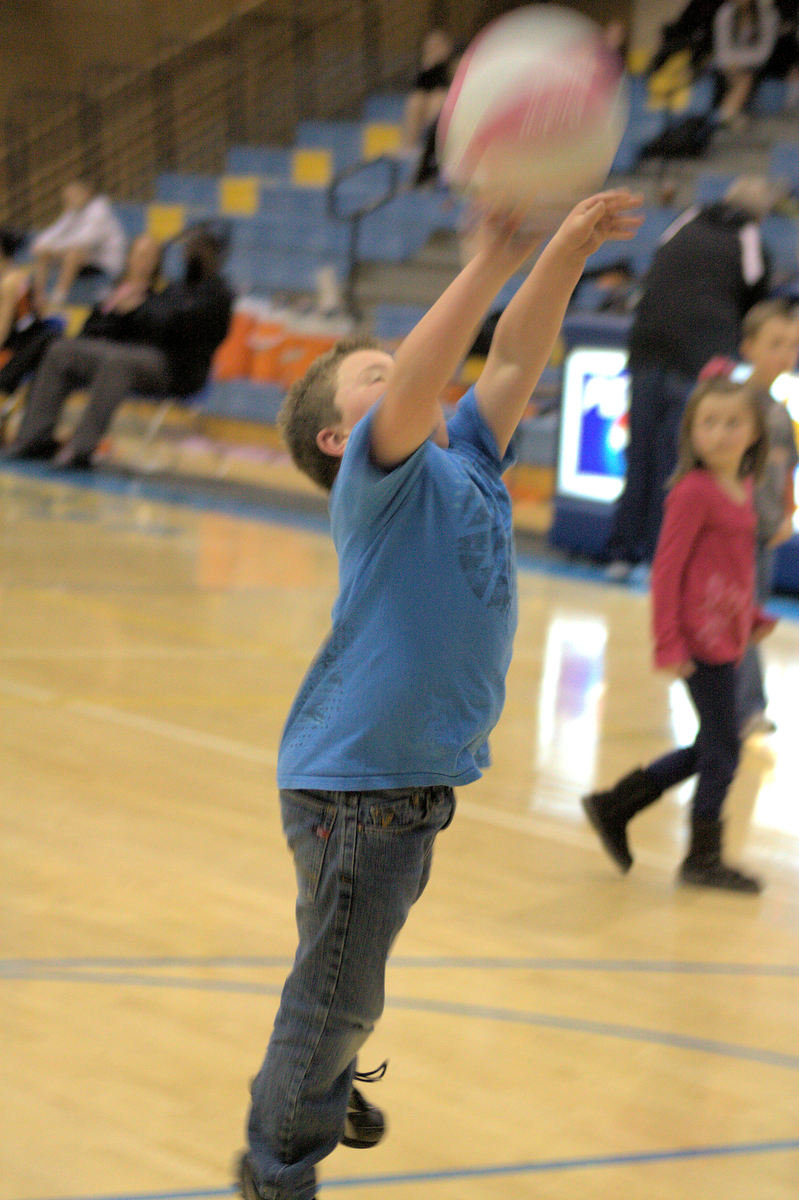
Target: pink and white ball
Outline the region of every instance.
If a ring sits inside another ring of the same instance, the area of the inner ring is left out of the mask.
[[[519,213],[542,209],[560,210],[600,187],[606,178],[626,125],[628,110],[623,67],[617,54],[606,45],[600,27],[572,10],[555,5],[536,5],[512,11],[485,27],[467,48],[448,92],[437,128],[438,154],[445,180],[458,190],[488,206]]]

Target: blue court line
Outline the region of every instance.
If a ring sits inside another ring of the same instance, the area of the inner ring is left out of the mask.
[[[492,1006],[467,1004],[462,1002],[389,996],[385,1007],[405,1011],[523,1025],[660,1046],[708,1054],[795,1071],[799,1070],[799,1055],[791,1054],[655,1029]],[[234,994],[279,996],[283,983],[272,985],[248,981],[195,979],[177,976],[141,975],[125,972],[43,968],[6,973],[5,978],[29,981],[65,982],[160,989],[190,990]]]
[[[701,961],[616,959],[590,959],[558,957],[512,956],[398,956],[390,958],[389,969],[456,969],[615,972],[725,976],[799,978],[799,964],[745,963]],[[288,969],[294,960],[290,955],[265,956],[259,955],[175,956],[158,956],[24,957],[0,959],[0,979],[6,972],[48,968],[113,968],[123,970],[134,968],[225,968]]]
[[[127,496],[134,500],[141,498],[198,511],[217,511],[234,517],[329,534],[329,521],[326,515],[280,507],[268,502],[262,503],[207,493],[199,486],[193,490],[190,483],[180,486],[143,478],[117,477],[100,471],[76,478],[73,472],[60,478],[49,466],[33,462],[11,462],[3,464],[3,469],[13,473],[47,482],[100,493]],[[519,552],[516,559],[520,568],[530,573],[590,583],[600,586],[620,586],[604,580],[600,567]],[[776,596],[769,599],[768,608],[783,619],[799,622],[799,598]],[[648,589],[642,584],[624,584],[627,591],[645,593]]]
[[[758,1142],[724,1144],[618,1154],[535,1160],[525,1162],[366,1176],[329,1178],[319,1182],[318,1190],[388,1186],[539,1174],[653,1164],[717,1158],[752,1156],[761,1154],[792,1153],[799,1151],[799,1139],[782,1139]],[[45,1200],[190,1200],[234,1195],[238,1190],[233,1187],[220,1188],[75,1196],[71,1197],[49,1197]]]

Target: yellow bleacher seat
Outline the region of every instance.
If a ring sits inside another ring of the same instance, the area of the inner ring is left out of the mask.
[[[68,305],[65,314],[67,319],[64,331],[65,336],[71,337],[76,336],[86,320],[89,314],[90,310],[88,306],[80,305]]]
[[[252,216],[258,211],[259,201],[259,180],[253,176],[226,176],[221,178],[219,186],[219,208],[221,213],[233,216]]]
[[[292,154],[292,181],[296,186],[325,187],[330,183],[333,173],[333,162],[331,150],[323,148],[296,148]]]
[[[186,209],[184,205],[178,204],[153,203],[147,206],[147,232],[160,241],[165,241],[179,234],[184,228],[186,216]]]
[[[399,150],[403,133],[399,124],[372,122],[365,125],[363,131],[362,153],[365,159],[373,159],[385,154],[392,154]]]
[[[642,46],[632,47],[628,52],[626,63],[627,70],[633,74],[642,74],[647,68],[653,53],[649,48]]]

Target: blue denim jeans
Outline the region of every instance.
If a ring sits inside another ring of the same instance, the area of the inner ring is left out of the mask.
[[[341,1138],[358,1051],[371,1032],[384,1007],[385,968],[391,946],[428,881],[436,835],[450,823],[456,802],[451,787],[436,787],[357,793],[280,791],[283,827],[294,858],[298,887],[296,912],[299,942],[293,966],[286,981],[264,1063],[253,1084],[249,1124],[249,1157],[257,1185],[264,1200],[312,1200],[316,1185],[315,1164],[332,1152]]]

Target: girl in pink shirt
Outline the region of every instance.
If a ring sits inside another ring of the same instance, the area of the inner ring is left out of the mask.
[[[738,765],[740,748],[736,708],[736,669],[749,643],[766,635],[775,623],[754,602],[754,549],[756,520],[752,499],[753,480],[761,474],[768,446],[763,410],[752,391],[723,377],[701,381],[688,400],[681,425],[676,471],[672,477],[652,572],[654,665],[685,681],[700,720],[694,744],[667,754],[624,777],[609,791],[594,793],[582,799],[585,812],[613,860],[625,873],[632,864],[625,829],[630,819],[669,788],[696,774],[697,784],[692,806],[691,845],[678,875],[682,882],[743,892],[760,892],[760,881],[723,862],[721,809]]]

